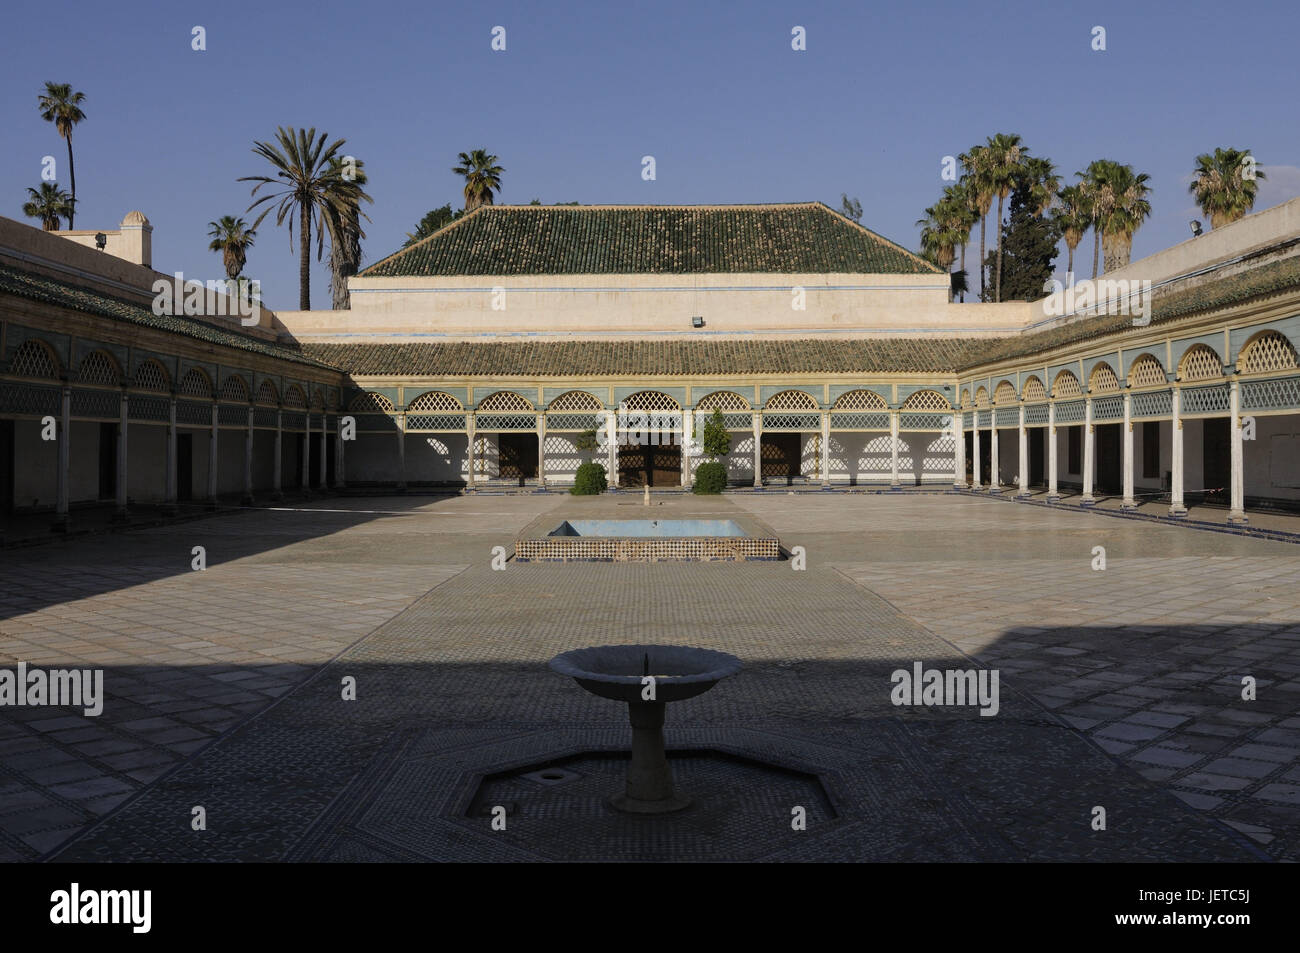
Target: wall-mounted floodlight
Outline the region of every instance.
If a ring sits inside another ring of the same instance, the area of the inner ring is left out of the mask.
[[[704,326],[704,320],[702,316],[693,316],[691,320],[692,320],[692,326],[695,328],[700,328]]]

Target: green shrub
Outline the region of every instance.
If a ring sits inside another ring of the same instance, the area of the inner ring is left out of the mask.
[[[721,494],[727,485],[727,468],[724,463],[715,461],[702,463],[696,468],[693,488],[693,492],[697,494]]]
[[[607,481],[605,468],[600,464],[591,462],[580,464],[577,470],[574,484],[570,491],[573,495],[591,495],[603,493],[607,488]]]

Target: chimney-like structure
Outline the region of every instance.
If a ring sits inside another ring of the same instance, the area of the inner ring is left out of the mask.
[[[151,240],[152,226],[146,217],[138,209],[128,213],[121,223],[120,230],[121,238],[119,256],[133,263],[151,268]]]

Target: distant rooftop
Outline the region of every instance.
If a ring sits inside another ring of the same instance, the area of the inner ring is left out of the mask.
[[[418,242],[368,267],[358,277],[397,277],[490,275],[775,273],[780,274],[942,274],[940,270],[913,253],[842,216],[820,202],[796,204],[671,206],[484,206]]]

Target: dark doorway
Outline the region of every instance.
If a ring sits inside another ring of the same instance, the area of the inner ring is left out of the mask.
[[[618,459],[619,473],[619,486],[627,488],[681,486],[681,447],[676,445],[630,444],[620,446]]]
[[[101,423],[99,429],[99,462],[98,497],[101,501],[114,499],[116,495],[117,423]]]
[[[1203,419],[1203,486],[1206,492],[1204,499],[1208,502],[1227,505],[1230,497],[1231,462],[1230,453],[1230,421],[1226,418]]]
[[[0,420],[0,516],[12,514],[14,501],[14,447],[15,435],[14,422],[10,420]]]
[[[193,496],[193,435],[189,433],[177,433],[177,501],[191,501]]]
[[[973,441],[974,435],[972,431],[963,432],[964,450],[964,455],[965,481],[969,484],[973,482]]]
[[[1121,492],[1121,424],[1095,424],[1096,471],[1096,491],[1105,494],[1115,494]]]
[[[309,487],[316,488],[320,486],[320,457],[322,442],[322,433],[312,431],[309,435],[310,443],[310,454],[308,480]]]
[[[1045,482],[1044,469],[1045,428],[1033,428],[1027,430],[1029,459],[1028,476],[1030,486],[1043,486]]]
[[[992,472],[991,453],[991,432],[987,430],[979,431],[980,445],[980,485],[990,485]]]
[[[304,483],[302,478],[303,466],[303,456],[308,445],[308,436],[305,431],[297,434],[296,444],[298,449],[290,477],[290,488],[303,489]]]
[[[535,479],[537,475],[538,449],[538,435],[534,433],[503,433],[498,436],[499,460],[499,474],[502,479],[517,480],[520,486],[525,485],[526,480]]]
[[[1067,465],[1066,472],[1070,474],[1082,474],[1082,427],[1078,426],[1065,427],[1067,438]]]
[[[786,485],[792,485],[795,478],[801,476],[802,435],[798,433],[763,433],[761,437],[761,476],[764,483],[769,481],[780,483],[783,479]]]
[[[336,468],[337,456],[337,441],[338,437],[336,433],[329,433],[327,443],[326,471],[327,481],[327,485],[331,487],[335,486],[337,482]]]

